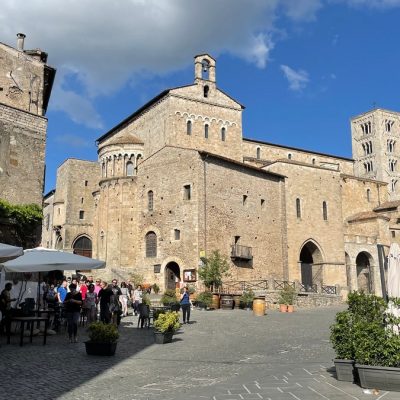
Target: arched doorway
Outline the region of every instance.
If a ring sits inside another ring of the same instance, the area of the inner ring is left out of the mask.
[[[322,265],[315,265],[323,261],[321,252],[315,243],[311,241],[307,241],[302,248],[300,253],[301,273],[301,281],[304,286],[307,290],[311,290],[312,288],[317,282],[322,283]]]
[[[175,262],[171,262],[166,265],[165,270],[165,288],[168,289],[174,289],[178,286],[179,288],[179,283],[181,279],[180,276],[180,270],[179,265]]]
[[[73,246],[73,253],[76,254],[87,257],[91,258],[92,256],[92,242],[89,238],[85,236],[80,236],[75,242]]]
[[[370,256],[367,252],[363,252],[357,255],[356,262],[357,282],[359,291],[363,290],[366,293],[371,293],[372,289],[371,273],[370,268]]]

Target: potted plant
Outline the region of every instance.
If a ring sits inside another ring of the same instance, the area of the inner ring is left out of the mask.
[[[154,322],[155,334],[155,343],[160,344],[168,343],[172,342],[174,332],[180,328],[179,317],[178,312],[170,311],[162,314],[159,314],[157,318]]]
[[[160,287],[156,284],[158,283],[154,283],[152,286],[152,288],[155,294],[158,294],[160,290]]]
[[[197,297],[196,293],[196,289],[195,286],[191,285],[188,288],[190,299],[191,301],[195,301]]]
[[[92,322],[88,327],[87,332],[88,330],[89,341],[85,341],[86,353],[89,355],[105,355],[110,356],[115,354],[117,344],[117,340],[119,337],[119,333],[117,327],[113,324],[105,324],[101,322]]]
[[[293,304],[296,293],[295,289],[292,287],[288,285],[286,285],[283,290],[281,290],[279,299],[280,309],[281,312],[293,312],[294,310]]]
[[[199,293],[197,297],[197,307],[200,309],[206,309],[212,306],[212,293],[207,291],[205,292]]]
[[[172,311],[179,311],[180,307],[180,304],[178,300],[176,295],[176,291],[172,289],[167,289],[164,293],[161,298],[161,302],[164,306],[168,306],[170,307]]]
[[[246,308],[247,310],[251,310],[252,308],[252,304],[255,296],[254,292],[250,289],[243,291],[243,292],[240,298],[240,306],[242,309]]]
[[[335,323],[330,328],[331,331],[330,340],[337,356],[333,361],[336,369],[336,373],[338,381],[343,381],[354,382],[354,366],[355,362],[354,333],[354,318],[352,312],[348,311],[343,311],[336,314]]]

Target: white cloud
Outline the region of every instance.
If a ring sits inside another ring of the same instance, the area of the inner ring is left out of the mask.
[[[20,32],[26,33],[26,48],[40,47],[49,54],[49,63],[57,68],[55,88],[49,108],[63,109],[74,121],[93,127],[101,127],[101,120],[93,105],[93,100],[98,96],[110,95],[125,85],[141,77],[143,73],[161,75],[188,66],[194,54],[208,52],[215,56],[222,52],[229,53],[252,62],[259,68],[266,68],[274,43],[273,39],[277,14],[283,10],[290,19],[298,21],[312,20],[320,6],[320,0],[201,0],[29,0],[22,6],[18,0],[3,0],[0,15],[0,40],[11,45],[16,43],[15,33]],[[69,84],[70,76],[74,77],[74,86]]]
[[[59,134],[55,137],[54,141],[60,144],[75,148],[81,148],[94,147],[94,142],[91,143],[90,141],[77,135],[71,134]]]
[[[363,7],[376,8],[387,9],[400,6],[400,0],[345,0],[349,5],[358,7],[362,6]]]
[[[297,70],[297,71],[285,65],[281,65],[281,69],[289,83],[289,88],[294,91],[300,91],[304,89],[308,83],[309,81],[309,77],[307,72],[303,70]]]
[[[292,19],[296,21],[313,20],[316,18],[316,14],[318,10],[322,8],[321,0],[304,0],[300,1],[294,0],[282,0],[282,3],[285,10],[286,15]]]

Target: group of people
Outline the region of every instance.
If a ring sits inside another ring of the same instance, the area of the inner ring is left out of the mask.
[[[61,304],[64,308],[67,320],[69,338],[70,342],[76,342],[79,321],[82,314],[86,317],[88,323],[96,321],[98,319],[105,323],[112,323],[118,326],[122,317],[128,315],[128,304],[131,303],[136,316],[143,299],[143,292],[139,284],[135,289],[129,280],[127,283],[121,282],[119,287],[117,279],[112,279],[112,284],[108,284],[108,282],[97,279],[93,282],[93,276],[87,278],[83,277],[80,281],[78,278],[70,279],[65,279],[56,286],[54,283],[44,283],[42,287],[43,291],[43,300],[48,307],[53,307],[57,304]]]

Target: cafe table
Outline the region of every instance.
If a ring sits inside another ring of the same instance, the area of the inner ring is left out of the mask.
[[[11,321],[20,322],[20,346],[23,346],[24,338],[24,330],[25,324],[29,324],[30,322],[30,342],[32,343],[33,338],[33,334],[34,324],[35,322],[39,324],[44,321],[45,325],[43,337],[43,345],[47,344],[46,343],[49,318],[45,317],[37,316],[30,316],[28,317],[13,317],[12,316]],[[11,334],[10,329],[7,333],[7,344],[10,344],[10,336]]]

